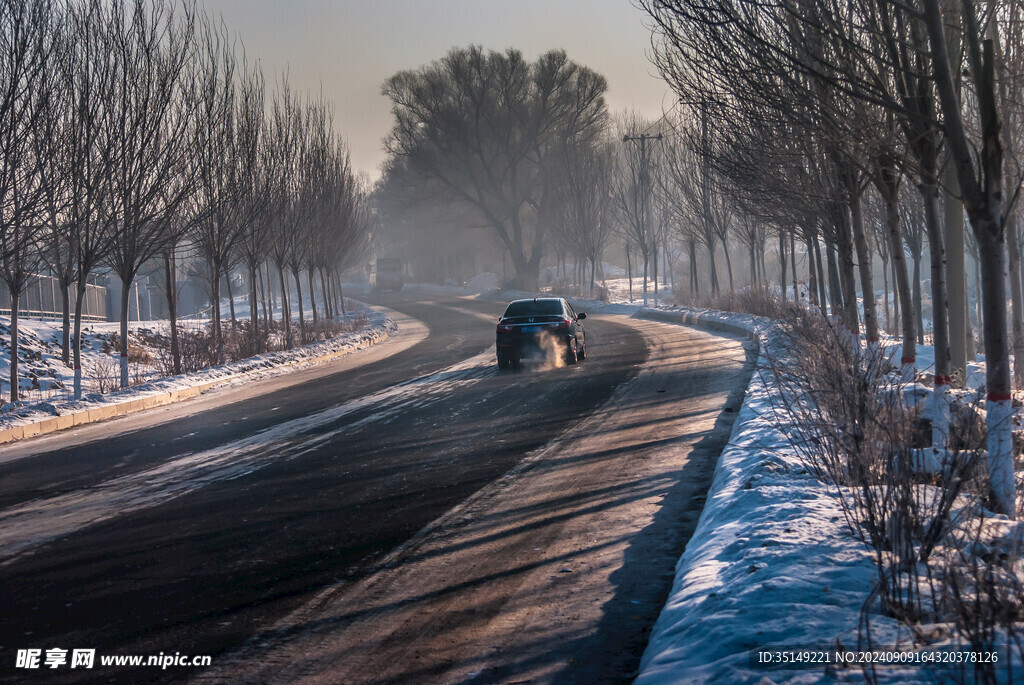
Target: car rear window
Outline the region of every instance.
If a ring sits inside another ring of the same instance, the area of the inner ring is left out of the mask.
[[[561,302],[557,300],[544,300],[532,301],[529,300],[512,302],[507,308],[502,318],[538,315],[563,315],[563,308]]]

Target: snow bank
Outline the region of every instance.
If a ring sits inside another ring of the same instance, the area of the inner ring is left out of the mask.
[[[779,670],[751,663],[751,650],[780,646],[824,649],[855,646],[859,610],[877,574],[869,552],[849,534],[837,497],[822,482],[808,473],[790,448],[786,435],[773,426],[776,391],[770,375],[755,371],[729,441],[720,458],[703,514],[679,564],[671,594],[654,628],[636,682],[646,684],[690,682],[760,683],[767,676],[769,682],[819,682],[823,675],[822,667]],[[773,355],[786,353],[773,338],[770,322],[759,317],[683,309],[680,317],[698,325],[715,324],[758,335]]]
[[[501,279],[496,273],[484,273],[476,276],[471,279],[465,284],[464,289],[466,292],[475,294],[488,292],[498,290],[501,286]]]
[[[71,395],[71,371],[54,359],[54,336],[58,342],[55,354],[59,355],[60,325],[53,322],[22,320],[21,325],[26,334],[24,341],[32,347],[25,348],[29,355],[50,363],[48,370],[58,364],[65,391],[53,394],[44,400],[5,405],[0,412],[0,434],[10,429],[43,422],[57,417],[81,413],[183,390],[217,384],[240,384],[293,371],[296,365],[306,365],[361,349],[381,341],[398,328],[387,316],[368,309],[359,309],[358,315],[365,317],[368,324],[357,330],[330,339],[286,351],[271,352],[189,374],[154,379],[125,389],[106,394],[89,393],[80,401],[75,401]],[[103,332],[107,326],[117,327],[117,323],[92,325],[93,335],[83,338],[89,343],[83,353],[87,364],[89,358],[104,354],[96,330]],[[6,355],[0,355],[9,369],[9,349]]]

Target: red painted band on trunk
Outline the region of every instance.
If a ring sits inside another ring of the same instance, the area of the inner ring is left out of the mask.
[[[902,357],[901,362],[903,364],[914,364],[916,360],[916,357]]]
[[[989,401],[1008,401],[1012,400],[1012,394],[996,393],[988,393],[985,398]]]
[[[936,387],[944,385],[948,385],[951,384],[952,378],[951,376],[935,376],[934,383]]]

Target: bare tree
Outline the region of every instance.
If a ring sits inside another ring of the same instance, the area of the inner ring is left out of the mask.
[[[266,189],[258,182],[262,178],[261,137],[264,126],[263,80],[258,70],[238,69],[237,47],[230,41],[225,27],[212,25],[208,20],[204,24],[200,40],[198,105],[194,144],[199,180],[196,200],[201,220],[193,221],[189,239],[205,260],[208,268],[207,280],[211,297],[211,321],[220,363],[225,362],[220,289],[221,280],[238,256],[240,244],[264,207]],[[250,281],[254,282],[254,265],[250,261]],[[232,318],[234,322],[234,301],[230,300]]]
[[[612,190],[614,153],[610,142],[586,143],[568,146],[563,181],[559,188],[565,237],[576,253],[590,265],[589,294],[593,296],[593,286],[597,277],[596,268],[613,233],[612,210]]]
[[[945,260],[938,205],[940,148],[944,141],[949,148],[962,198],[980,247],[984,271],[987,384],[992,410],[987,413],[993,506],[1002,513],[1013,514],[1009,414],[1010,385],[1003,264],[1006,260],[1004,221],[1016,198],[1003,198],[1003,143],[996,86],[996,42],[984,34],[996,25],[972,0],[959,0],[959,11],[944,15],[939,0],[918,0],[908,3],[887,0],[789,0],[769,6],[746,0],[643,1],[663,36],[657,55],[660,68],[678,87],[692,81],[692,74],[713,79],[715,88],[755,99],[764,95],[764,85],[784,82],[794,98],[819,110],[831,99],[877,107],[892,116],[902,134],[913,164],[908,166],[921,195],[931,258],[935,367],[933,446],[944,453],[949,413],[947,388],[950,378]],[[962,36],[964,55],[948,48],[946,31]],[[957,82],[965,67],[970,75],[962,101],[971,105],[963,108]],[[849,281],[847,261],[841,252],[844,281]],[[829,242],[843,248],[842,233]]]
[[[645,307],[648,303],[650,265],[656,253],[658,236],[656,223],[654,219],[655,210],[654,189],[657,179],[652,170],[656,166],[655,157],[661,155],[661,149],[654,144],[662,142],[663,137],[661,133],[651,134],[647,132],[652,125],[634,114],[627,114],[618,122],[617,133],[622,140],[622,146],[616,156],[617,163],[612,192],[615,211],[621,228],[628,242],[638,250],[643,262],[643,294]]]
[[[115,226],[109,210],[111,187],[109,170],[111,137],[104,134],[103,127],[118,76],[117,62],[109,49],[106,21],[106,8],[101,0],[83,0],[69,4],[64,27],[68,37],[56,61],[56,70],[62,84],[60,105],[51,110],[58,119],[58,130],[46,150],[50,165],[50,173],[46,181],[51,223],[67,232],[69,245],[73,248],[73,262],[76,281],[72,343],[72,361],[74,369],[74,398],[80,400],[83,394],[81,348],[83,310],[90,277],[108,254]]]
[[[35,139],[54,94],[55,81],[51,59],[58,36],[55,30],[54,7],[44,0],[4,0],[0,5],[0,105],[0,209],[0,276],[9,291],[11,302],[10,331],[10,366],[11,402],[19,399],[18,354],[18,321],[19,299],[33,276],[38,260],[37,240],[42,229],[45,198],[44,167]]]
[[[607,84],[602,76],[569,60],[563,51],[550,51],[531,64],[516,49],[500,53],[472,47],[452,50],[446,57],[416,71],[399,72],[384,84],[383,93],[392,100],[396,123],[386,143],[389,151],[422,177],[435,179],[452,200],[471,206],[497,235],[509,254],[521,285],[530,288],[536,286],[540,263],[547,243],[547,229],[538,213],[551,189],[546,183],[546,171],[565,141],[596,137],[607,115],[603,96]]]
[[[121,388],[129,385],[128,354],[129,291],[140,267],[170,243],[178,207],[191,191],[195,172],[190,168],[192,96],[187,90],[187,72],[192,62],[195,39],[195,16],[187,4],[179,16],[165,0],[135,0],[126,6],[115,4],[106,11],[106,46],[117,66],[118,78],[102,124],[111,189],[108,218],[117,226],[107,261],[122,283],[120,310],[120,354]]]

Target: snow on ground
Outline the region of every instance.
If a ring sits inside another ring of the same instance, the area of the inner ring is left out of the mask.
[[[360,349],[374,343],[395,330],[396,326],[390,319],[358,303],[350,302],[354,306],[346,318],[354,326],[362,323],[362,327],[327,340],[285,351],[270,352],[193,373],[167,377],[159,373],[159,351],[145,346],[145,332],[166,332],[167,321],[131,322],[130,327],[131,346],[138,349],[138,357],[151,359],[151,363],[131,363],[130,370],[132,378],[141,382],[127,389],[102,394],[97,391],[101,384],[111,385],[119,375],[117,352],[111,346],[112,337],[120,330],[117,321],[83,325],[83,400],[75,401],[72,395],[74,372],[61,361],[61,325],[59,321],[19,319],[19,383],[24,391],[24,400],[16,405],[8,403],[0,409],[0,430],[41,421],[53,417],[197,386],[220,380],[236,384],[292,371],[295,365],[324,355]],[[5,382],[9,376],[10,363],[8,319],[0,316],[0,373]],[[183,328],[204,326],[207,321],[182,321]],[[9,381],[2,392],[9,393]]]
[[[854,650],[860,608],[877,574],[869,551],[851,536],[834,492],[806,470],[789,445],[787,436],[774,426],[774,387],[770,376],[755,371],[728,444],[721,455],[701,519],[679,563],[673,589],[651,636],[637,682],[647,684],[690,682],[819,682],[825,676],[821,666],[780,669],[751,661],[751,650],[776,646],[823,650],[841,644]],[[764,334],[770,331],[770,322],[750,316],[704,312],[704,316]]]

